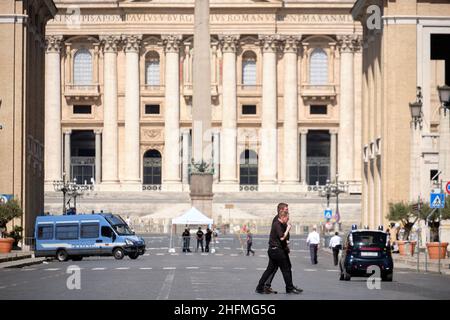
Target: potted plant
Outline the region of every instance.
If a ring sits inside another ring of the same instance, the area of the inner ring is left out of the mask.
[[[10,237],[10,234],[6,233],[6,229],[7,223],[13,219],[21,216],[23,212],[18,201],[13,199],[7,202],[0,205],[0,253],[9,253],[12,249],[15,239]]]
[[[447,252],[448,242],[439,242],[439,229],[441,221],[445,220],[450,219],[450,196],[446,196],[445,207],[441,211],[441,220],[439,218],[439,210],[435,210],[433,214],[429,217],[427,223],[430,230],[430,241],[426,244],[430,260],[431,259],[445,259]],[[422,213],[423,219],[427,219],[427,215],[432,211],[428,206],[429,209]]]
[[[406,255],[406,245],[409,244],[409,250],[411,255],[413,255],[415,249],[416,241],[409,241],[409,236],[411,232],[412,228],[419,218],[419,215],[415,214],[412,209],[412,205],[406,202],[399,202],[395,203],[389,203],[389,212],[386,218],[392,221],[401,221],[404,231],[402,239],[398,240],[397,243],[399,250],[400,255]]]

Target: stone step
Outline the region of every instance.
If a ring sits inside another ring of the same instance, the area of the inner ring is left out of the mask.
[[[0,269],[7,268],[20,268],[32,265],[39,264],[40,264],[47,259],[44,258],[28,258],[24,259],[20,259],[20,260],[6,262],[0,263]]]
[[[4,254],[0,254],[0,263],[15,261],[25,259],[32,258],[33,254],[32,252],[16,252],[12,251],[12,252]]]

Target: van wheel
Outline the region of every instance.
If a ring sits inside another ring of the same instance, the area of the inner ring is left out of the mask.
[[[140,255],[136,252],[137,253],[131,253],[129,254],[129,258],[134,260],[138,258],[139,256]]]
[[[124,250],[121,248],[116,248],[115,250],[114,248],[113,254],[114,258],[118,260],[119,260],[123,259],[124,255]]]
[[[56,256],[56,257],[59,262],[63,262],[67,261],[68,257],[68,256],[67,252],[63,249],[61,249],[57,251]]]
[[[81,256],[73,256],[72,259],[74,261],[80,261],[84,258]]]

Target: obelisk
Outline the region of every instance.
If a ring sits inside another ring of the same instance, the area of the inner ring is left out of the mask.
[[[192,164],[190,190],[191,201],[192,205],[210,217],[212,216],[212,201],[213,195],[212,191],[213,175],[211,170],[212,166],[211,103],[211,74],[210,51],[209,8],[209,0],[195,0],[194,19],[194,42],[193,65],[193,72],[192,131]]]

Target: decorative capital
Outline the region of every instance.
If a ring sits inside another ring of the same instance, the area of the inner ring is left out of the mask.
[[[259,35],[259,39],[262,46],[262,48],[263,52],[267,52],[276,53],[279,45],[280,35]]]
[[[309,130],[305,128],[302,128],[299,130],[301,135],[307,135]]]
[[[125,52],[139,52],[141,44],[142,39],[142,35],[125,35],[121,37],[124,43],[125,48]]]
[[[47,53],[59,53],[61,50],[63,42],[63,37],[62,35],[59,35],[55,36],[46,36],[45,40],[46,50]]]
[[[339,131],[339,129],[337,128],[333,128],[329,130],[329,133],[332,135],[337,135]]]
[[[286,36],[282,38],[283,44],[283,49],[286,54],[286,52],[297,53],[298,51],[299,43],[301,39],[301,36]]]
[[[117,52],[117,47],[121,40],[121,37],[119,36],[112,35],[109,35],[105,36],[100,36],[100,40],[102,44],[104,52],[115,53]]]
[[[359,36],[351,34],[353,35],[339,35],[337,36],[338,44],[340,51],[346,53],[350,53],[354,51],[357,43],[357,39],[358,37]]]
[[[166,53],[169,52],[174,52],[178,53],[179,51],[180,43],[182,39],[182,36],[180,35],[163,35],[162,38],[164,45]]]
[[[235,53],[237,48],[238,41],[240,37],[239,35],[220,35],[219,38],[220,43],[222,47],[222,52]]]

